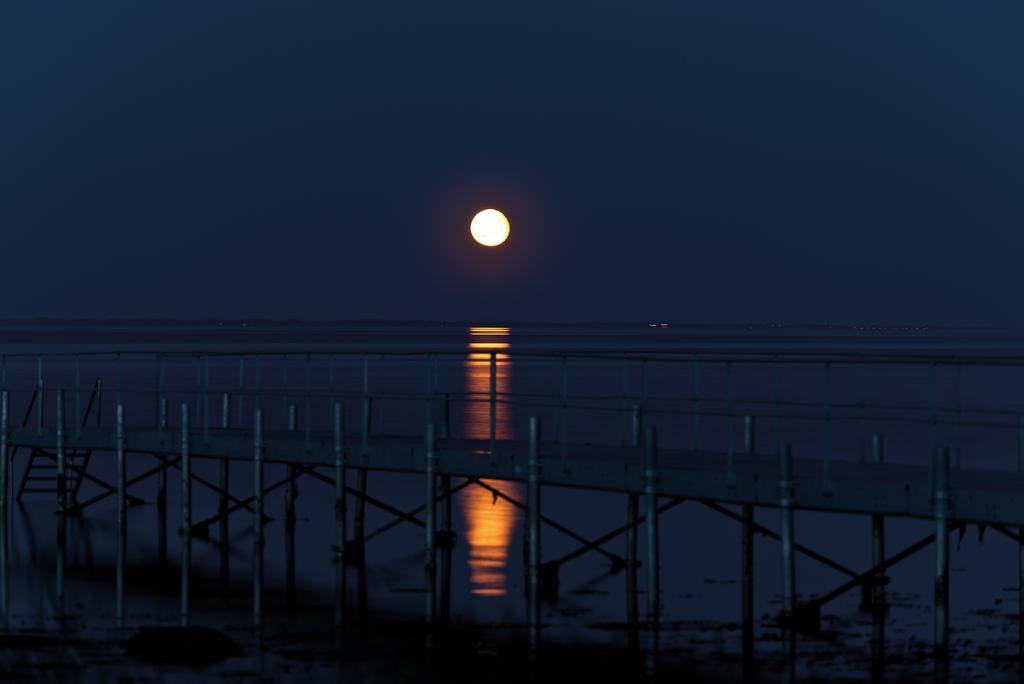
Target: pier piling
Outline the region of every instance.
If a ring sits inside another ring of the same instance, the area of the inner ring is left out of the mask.
[[[937,656],[944,657],[948,651],[949,619],[949,544],[948,540],[949,488],[949,448],[943,447],[935,451],[933,464],[935,524],[936,528],[935,539],[934,643],[934,648]]]
[[[258,630],[262,624],[263,572],[263,549],[264,545],[263,532],[263,417],[261,408],[256,408],[254,418],[253,491],[253,623]]]
[[[873,514],[871,518],[871,567],[878,567],[885,561],[885,521],[883,515]],[[883,609],[885,604],[885,570],[879,570],[871,580],[870,605],[879,610]],[[884,460],[884,440],[881,434],[872,434],[871,462],[876,465],[881,465]]]
[[[116,407],[116,455],[117,521],[116,593],[116,620],[119,627],[124,625],[124,603],[127,539],[126,465],[125,460],[125,438],[123,405],[119,403]]]
[[[190,587],[191,541],[192,534],[191,525],[191,474],[189,408],[188,403],[181,403],[181,460],[180,464],[182,477],[181,508],[181,516],[182,520],[181,531],[182,538],[181,547],[181,578],[180,601],[180,618],[182,626],[188,626],[190,622]]]
[[[428,624],[433,624],[436,619],[436,604],[435,600],[436,576],[435,524],[436,506],[436,439],[434,423],[428,423],[426,427],[425,442],[425,479],[426,483],[425,502],[425,560],[424,564],[426,585],[426,597],[425,616]]]
[[[335,523],[335,547],[335,627],[339,648],[344,621],[347,589],[346,582],[345,553],[347,518],[347,506],[345,486],[345,465],[343,405],[335,400],[332,414],[334,445]]]
[[[792,446],[786,443],[782,451],[780,460],[779,503],[781,517],[780,526],[782,561],[783,596],[783,619],[790,622],[794,617],[796,605],[796,580],[794,546],[794,521],[793,506],[794,488],[793,475]]]
[[[539,479],[540,471],[540,426],[538,417],[529,417],[529,442],[527,480],[528,574],[528,618],[531,648],[536,650],[539,640],[540,618],[540,587],[541,543],[540,532],[541,510]]]

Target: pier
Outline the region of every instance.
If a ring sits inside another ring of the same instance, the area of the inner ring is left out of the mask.
[[[453,494],[478,487],[526,512],[527,629],[532,647],[542,644],[541,601],[557,599],[560,567],[582,558],[622,574],[623,618],[656,667],[661,575],[660,549],[685,517],[665,514],[682,506],[705,506],[734,521],[742,563],[736,569],[745,656],[756,638],[752,580],[761,563],[782,564],[780,625],[789,633],[817,631],[822,611],[838,597],[858,591],[884,635],[887,570],[926,549],[934,553],[934,651],[941,660],[949,645],[949,536],[973,525],[1024,543],[1024,418],[1011,393],[1024,359],[999,354],[690,350],[670,353],[645,351],[514,350],[498,343],[478,342],[467,350],[304,352],[94,352],[3,356],[0,404],[0,573],[0,609],[9,606],[6,543],[15,499],[50,497],[59,520],[84,515],[103,501],[117,506],[116,616],[125,617],[126,529],[133,506],[145,503],[155,483],[155,504],[181,534],[180,623],[202,621],[190,602],[191,547],[194,539],[225,536],[229,517],[244,516],[252,523],[252,622],[258,628],[264,619],[264,528],[284,524],[287,544],[294,544],[296,484],[324,487],[335,499],[332,549],[338,565],[366,562],[375,539],[404,524],[423,530],[424,622],[441,625],[449,618]],[[793,514],[802,511],[840,512],[870,520],[863,541],[864,563],[852,569],[803,544]],[[622,523],[597,537],[584,536],[545,512],[544,500],[565,488],[597,490],[622,496]],[[423,503],[408,510],[388,501],[388,489],[373,486],[379,472],[423,476]],[[932,521],[935,531],[902,549],[885,553],[885,520],[899,517]],[[835,590],[800,599],[796,556],[806,557],[835,571]],[[544,553],[548,534],[572,538],[576,550],[554,558]],[[344,573],[339,570],[335,620],[340,631],[348,619]],[[778,556],[754,557],[756,534],[778,540]],[[275,519],[266,514],[267,496],[282,492],[285,516]],[[366,527],[367,506],[387,513],[391,521],[375,530]],[[232,488],[229,472],[239,467],[251,472],[251,488]],[[196,486],[214,494],[216,507],[193,506]],[[218,462],[216,482],[196,472],[201,461]],[[180,510],[168,511],[167,488],[180,487]],[[469,387],[449,381],[469,367],[475,380]],[[97,474],[97,462],[114,463],[112,482]],[[284,478],[266,477],[271,466],[285,466]],[[502,374],[513,363],[521,383]],[[296,584],[293,564],[288,571],[289,592]],[[57,601],[63,600],[59,555]],[[1024,562],[1018,571],[1024,593]]]

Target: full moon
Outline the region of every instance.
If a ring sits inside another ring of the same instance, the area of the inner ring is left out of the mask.
[[[510,223],[503,213],[495,209],[485,209],[475,215],[471,222],[470,229],[471,235],[479,244],[489,247],[497,247],[506,241],[510,232]]]

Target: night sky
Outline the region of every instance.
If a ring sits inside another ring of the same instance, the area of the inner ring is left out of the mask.
[[[1024,5],[1018,2],[682,2],[670,3],[546,2],[244,2],[107,0],[58,3],[4,0],[0,4],[0,317],[261,317],[314,319],[667,320],[682,322],[909,322],[1020,325],[1024,287]],[[509,244],[489,251],[469,241],[468,222],[477,209],[502,208],[513,223]]]

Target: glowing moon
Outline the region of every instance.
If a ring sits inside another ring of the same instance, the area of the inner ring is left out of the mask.
[[[506,241],[510,232],[510,223],[503,213],[495,209],[485,209],[474,216],[470,226],[471,235],[479,244],[489,247],[497,247]]]

